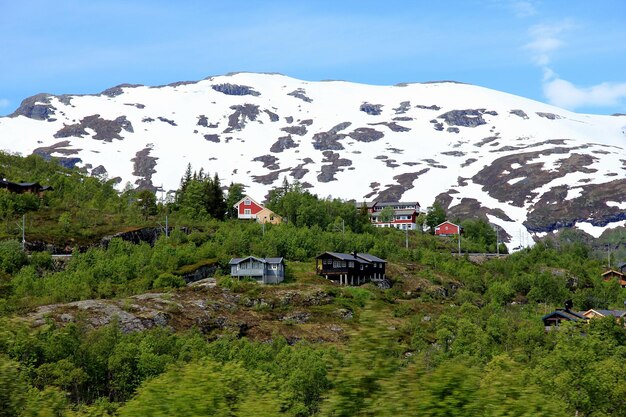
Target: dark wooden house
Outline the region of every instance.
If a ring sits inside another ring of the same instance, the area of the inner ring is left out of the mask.
[[[374,281],[381,281],[386,278],[385,273],[386,261],[370,254],[360,253],[355,252],[350,254],[330,252],[326,252],[316,257],[316,270],[317,274],[331,280],[335,281],[341,285],[360,285],[367,282]]]
[[[586,321],[588,318],[582,314],[569,310],[569,308],[561,309],[559,308],[554,311],[543,316],[542,320],[546,329],[546,330],[550,330],[554,327],[558,327],[562,322],[567,321],[571,321],[575,322],[582,321]]]
[[[6,189],[11,192],[20,194],[25,193],[31,193],[40,195],[45,191],[50,191],[54,189],[50,186],[42,186],[37,182],[17,183],[9,181],[5,179],[0,179],[0,189]]]

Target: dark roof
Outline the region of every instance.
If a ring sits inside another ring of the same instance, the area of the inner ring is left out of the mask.
[[[356,256],[352,254],[339,253],[333,252],[326,252],[318,256],[315,258],[319,258],[327,254],[333,257],[341,260],[350,261],[354,261],[365,264],[369,264],[371,262],[387,262],[383,260],[372,255],[360,253],[356,253]]]
[[[611,315],[618,318],[624,316],[626,313],[626,311],[622,310],[600,310],[592,309],[595,311],[603,315],[603,316],[607,316]]]
[[[393,206],[419,206],[419,202],[376,202],[376,206],[382,207]]]
[[[542,321],[552,316],[557,316],[562,317],[568,320],[575,321],[582,320],[586,320],[587,318],[581,314],[579,313],[574,312],[570,310],[557,309],[557,310],[547,314],[542,317]]]
[[[262,263],[277,264],[282,262],[283,258],[282,257],[276,258],[259,258],[252,256],[247,256],[249,257],[241,258],[233,258],[229,261],[229,265],[235,265],[247,260],[252,259]]]
[[[20,190],[24,190],[30,188],[36,188],[38,187],[40,191],[53,190],[53,186],[41,186],[39,182],[22,182],[18,183],[9,181],[5,179],[0,179],[0,187],[7,188],[13,191]]]
[[[386,261],[373,255],[362,253],[357,253],[357,256],[366,260],[370,262],[381,262],[386,263]]]

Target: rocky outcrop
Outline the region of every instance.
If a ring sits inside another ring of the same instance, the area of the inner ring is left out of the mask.
[[[292,169],[290,168],[286,168],[284,169],[276,170],[264,175],[252,175],[252,180],[255,182],[266,185],[271,185],[279,179],[280,174],[288,172]]]
[[[436,118],[443,119],[448,126],[454,126],[467,127],[471,128],[486,124],[486,122],[482,116],[484,113],[492,114],[484,109],[466,109],[464,110],[454,110],[441,114]]]
[[[357,141],[362,142],[373,142],[378,140],[384,137],[384,134],[381,132],[371,128],[357,128],[352,132],[348,134],[349,137]]]
[[[365,102],[359,107],[359,110],[364,112],[368,114],[369,115],[380,115],[382,112],[383,105],[379,104],[373,104]]]
[[[275,170],[280,169],[279,165],[277,164],[278,158],[272,155],[265,155],[257,157],[256,157],[251,161],[256,161],[263,162],[263,168],[266,168],[271,170]]]
[[[206,134],[203,136],[205,140],[216,143],[220,143],[220,139],[219,135],[215,134]]]
[[[433,128],[437,131],[443,131],[444,129],[443,123],[440,122],[435,119],[431,120],[430,119],[430,123],[433,124]]]
[[[77,153],[83,149],[77,148],[68,148],[71,146],[70,141],[65,140],[56,143],[45,147],[41,147],[37,148],[33,151],[33,154],[39,155],[47,159],[51,158],[55,154],[59,154],[65,156],[79,154]]]
[[[411,104],[410,101],[404,101],[400,103],[400,104],[397,108],[393,108],[394,111],[396,115],[401,114],[405,114],[411,108]]]
[[[22,101],[20,105],[9,117],[24,116],[36,120],[51,120],[55,113],[56,108],[51,105],[50,100],[50,94],[42,93],[27,98]]]
[[[230,109],[235,111],[229,116],[228,128],[222,133],[228,133],[232,132],[236,130],[238,131],[242,130],[245,126],[248,120],[255,121],[259,113],[259,106],[250,104],[245,104],[243,105],[235,105],[230,107]]]
[[[351,125],[351,122],[344,122],[335,126],[327,132],[323,132],[317,133],[313,136],[313,145],[314,149],[324,151],[333,150],[342,150],[345,148],[338,142],[343,139],[348,135],[337,133],[340,131],[345,129]]]
[[[271,122],[276,122],[280,120],[280,117],[275,113],[269,110],[265,109],[264,111],[269,117]]]
[[[84,117],[78,124],[66,125],[53,135],[56,138],[79,137],[88,136],[89,134],[86,129],[93,129],[96,133],[93,139],[111,142],[115,139],[122,140],[123,138],[120,134],[122,130],[132,133],[134,132],[131,122],[126,119],[126,116],[121,116],[113,120],[108,120],[101,118],[99,114]]]
[[[340,158],[340,155],[331,151],[325,151],[322,153],[325,157],[322,161],[322,163],[326,163],[328,164],[321,167],[321,173],[317,177],[318,182],[328,182],[336,180],[335,175],[338,172],[343,171],[342,167],[352,166],[352,161],[344,158]]]
[[[156,188],[152,182],[152,176],[156,171],[155,167],[156,167],[158,158],[150,156],[152,148],[149,146],[137,152],[135,157],[130,160],[133,162],[133,175],[141,177],[135,181],[138,189],[147,189],[155,192]]]
[[[290,174],[294,179],[299,180],[303,178],[309,171],[309,170],[305,168],[306,165],[313,162],[310,158],[306,158],[302,163],[298,165],[292,170]]]
[[[383,125],[389,128],[391,131],[396,132],[407,132],[411,130],[412,129],[396,124],[398,123],[392,122],[380,122],[378,123],[370,123],[368,124],[372,126],[379,125]]]
[[[300,126],[288,126],[280,129],[283,131],[287,133],[299,136],[303,136],[307,134],[307,130],[306,126],[302,125],[298,125]]]
[[[172,126],[177,126],[177,124],[173,120],[165,118],[166,117],[159,116],[158,119],[159,120]]]
[[[522,110],[518,109],[514,109],[509,111],[509,113],[520,117],[524,119],[529,119],[528,115]]]
[[[442,108],[436,105],[432,105],[428,106],[424,105],[416,105],[415,108],[430,110],[438,111]]]
[[[401,201],[402,195],[408,190],[414,188],[413,183],[417,178],[430,170],[430,168],[425,168],[417,172],[406,173],[397,175],[392,178],[398,183],[398,184],[390,186],[378,194],[376,200],[381,201]]]
[[[603,184],[590,184],[580,186],[580,196],[568,200],[568,186],[562,186],[556,187],[542,195],[538,202],[534,205],[524,225],[532,232],[551,232],[566,227],[571,227],[578,222],[587,222],[595,226],[603,227],[610,223],[626,220],[626,212],[618,207],[607,205],[607,201],[623,201],[626,194],[626,179],[619,179]]]
[[[143,85],[139,84],[120,84],[120,85],[106,89],[99,94],[102,95],[113,98],[114,97],[121,95],[124,93],[123,89],[126,88],[131,88],[140,87]]]
[[[308,103],[311,103],[313,100],[306,96],[306,92],[303,88],[299,88],[287,94],[288,95],[299,99]]]
[[[100,241],[100,245],[106,249],[112,239],[116,238],[136,244],[147,243],[152,246],[156,241],[165,231],[161,228],[147,227],[118,233],[111,236],[106,236]]]
[[[256,96],[260,96],[260,93],[256,91],[252,88],[248,86],[232,84],[228,83],[218,84],[211,86],[213,90],[220,92],[227,95],[243,96],[248,95]]]
[[[540,112],[536,112],[537,115],[544,118],[551,120],[555,120],[560,119],[563,117],[552,113]]]
[[[596,158],[588,154],[571,153],[577,148],[556,147],[540,151],[523,153],[506,156],[497,159],[477,173],[472,179],[475,183],[483,185],[483,190],[487,191],[489,195],[503,202],[507,202],[518,207],[523,207],[527,201],[531,201],[538,196],[538,189],[554,180],[572,172],[594,173],[596,169],[586,168],[595,162]],[[546,170],[543,162],[531,162],[543,156],[563,154],[567,156],[557,161],[558,167]],[[517,178],[522,180],[514,182]]]
[[[278,153],[282,152],[287,149],[293,148],[297,148],[299,145],[292,139],[291,134],[287,136],[278,138],[278,140],[270,147],[270,152],[274,153]]]

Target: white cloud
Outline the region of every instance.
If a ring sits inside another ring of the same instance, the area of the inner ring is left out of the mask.
[[[514,16],[520,18],[524,18],[532,16],[538,14],[537,5],[538,1],[534,0],[491,0],[491,5],[500,9],[503,9],[513,13]]]
[[[558,78],[558,76],[554,76],[550,79],[545,81],[543,85],[543,91],[549,103],[563,108],[574,109],[581,107],[600,107],[617,106],[626,100],[626,83],[609,83],[605,82],[600,84],[588,87],[579,87],[568,81]]]
[[[537,14],[537,10],[533,2],[529,1],[513,1],[510,6],[512,9],[514,14],[518,17],[527,17],[532,16]]]
[[[529,32],[532,38],[531,42],[526,43],[525,48],[531,51],[533,59],[536,65],[543,67],[547,66],[550,63],[552,54],[566,44],[558,36],[572,27],[572,25],[568,20],[567,21],[552,25],[541,24],[543,25],[536,25],[530,28]]]
[[[544,95],[549,103],[564,108],[572,110],[583,107],[600,107],[617,106],[626,101],[626,83],[610,83],[606,82],[586,87],[578,86],[569,81],[562,79],[550,66],[555,52],[567,45],[562,39],[565,33],[575,27],[572,21],[566,20],[559,23],[535,25],[529,29],[531,40],[524,48],[531,52],[533,62],[543,70],[542,82]]]

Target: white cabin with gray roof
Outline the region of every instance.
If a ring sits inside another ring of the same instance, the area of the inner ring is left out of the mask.
[[[267,284],[276,284],[284,281],[285,271],[285,267],[283,258],[258,258],[253,256],[249,256],[245,258],[234,258],[229,261],[231,272],[231,277],[235,277],[239,279],[248,277],[256,280],[257,282]]]

